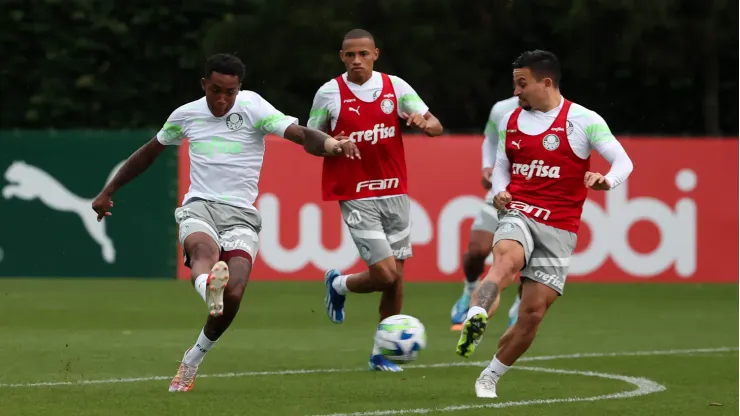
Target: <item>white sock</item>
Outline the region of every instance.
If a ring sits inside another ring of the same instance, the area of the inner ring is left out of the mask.
[[[482,313],[487,315],[487,311],[483,308],[479,306],[474,306],[469,309],[467,316],[467,319],[469,319],[475,315]]]
[[[215,345],[216,341],[212,341],[206,337],[202,330],[195,345],[186,353],[183,360],[186,364],[195,365],[200,365],[204,358],[206,353]]]
[[[488,364],[487,370],[492,373],[493,377],[497,380],[502,376],[509,370],[510,366],[506,366],[497,359],[495,355],[494,355],[493,359],[489,365]]]
[[[463,294],[467,296],[471,296],[479,284],[479,280],[477,278],[475,281],[471,282],[466,280],[464,288]]]
[[[343,275],[336,278],[332,281],[332,287],[341,295],[345,295],[350,292],[349,291],[346,284],[346,281],[349,276],[350,275]]]
[[[208,274],[200,274],[196,279],[194,285],[194,287],[197,293],[203,298],[204,302],[206,301],[206,296],[207,282]]]

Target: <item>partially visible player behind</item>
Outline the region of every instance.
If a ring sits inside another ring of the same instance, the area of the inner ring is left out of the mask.
[[[240,91],[245,72],[244,64],[235,55],[217,54],[206,60],[204,77],[201,82],[205,97],[181,106],[173,112],[157,135],[131,155],[114,177],[95,199],[92,206],[98,215],[98,221],[111,214],[113,194],[148,168],[168,145],[180,145],[185,138],[189,143],[191,185],[180,208],[175,209],[175,218],[180,229],[179,238],[185,252],[185,264],[190,267],[193,287],[207,305],[209,313],[204,326],[194,345],[186,350],[176,375],[170,384],[169,392],[190,391],[193,387],[198,368],[205,356],[235,318],[258,250],[258,235],[261,229],[261,217],[254,205],[258,192],[258,183],[263,161],[266,134],[274,134],[300,144],[310,153],[319,156],[344,154],[349,157],[359,157],[356,146],[346,138],[333,139],[322,132],[297,125],[297,119],[284,115],[258,94],[247,90]]]
[[[478,286],[480,277],[483,273],[486,259],[491,252],[494,232],[498,224],[498,214],[493,205],[493,194],[490,190],[492,173],[495,162],[499,138],[498,124],[504,115],[518,107],[520,101],[516,96],[496,102],[491,109],[484,133],[485,138],[482,145],[482,183],[485,189],[489,190],[472,225],[468,248],[463,257],[463,269],[465,276],[465,284],[462,295],[454,305],[451,311],[452,330],[456,331],[461,329],[469,308],[471,297]],[[513,325],[517,318],[521,292],[521,286],[519,286],[519,293],[509,311],[509,326]],[[489,310],[489,317],[493,316],[500,302],[496,301]]]
[[[379,309],[380,320],[401,312],[403,297],[403,273],[404,261],[411,256],[410,233],[410,204],[407,194],[407,172],[399,116],[406,124],[430,136],[438,136],[444,131],[440,123],[409,84],[397,77],[374,71],[373,66],[379,55],[372,35],[365,30],[356,29],[346,33],[339,56],[345,66],[347,72],[324,84],[315,95],[308,125],[333,134],[347,134],[356,144],[362,154],[362,159],[324,158],[322,177],[322,199],[338,201],[345,222],[363,259],[370,270],[357,274],[345,275],[334,269],[325,272],[325,306],[330,319],[336,323],[342,323],[345,317],[344,308],[345,298],[348,293],[382,292]],[[400,367],[385,359],[375,344],[369,362],[370,369],[381,371],[401,371]]]
[[[501,133],[493,177],[494,206],[498,209],[507,211],[500,218],[494,237],[493,264],[477,291],[477,298],[468,313],[457,347],[457,353],[468,358],[479,343],[487,326],[487,312],[501,291],[513,282],[521,270],[522,298],[518,320],[500,339],[497,351],[488,367],[482,371],[475,384],[476,396],[495,399],[497,382],[530,346],[548,309],[563,292],[580,222],[581,214],[588,190],[607,191],[624,182],[633,169],[632,162],[603,119],[596,113],[569,101],[562,96],[559,88],[561,73],[557,57],[549,52],[537,50],[524,53],[513,62],[514,93],[520,100],[520,107],[503,117],[498,127]],[[606,176],[590,171],[590,154],[594,149],[612,165]]]

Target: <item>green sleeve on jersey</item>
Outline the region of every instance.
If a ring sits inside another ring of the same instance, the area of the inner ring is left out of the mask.
[[[400,108],[412,113],[418,111],[424,104],[422,100],[419,95],[415,94],[407,94],[403,96],[398,100]]]
[[[484,130],[484,135],[487,137],[491,137],[495,135],[497,136],[499,134],[497,133],[498,129],[497,125],[494,121],[490,120],[489,119]]]
[[[318,129],[322,129],[325,125],[329,117],[329,113],[328,109],[324,108],[319,108],[321,109],[316,109],[311,111],[309,115],[309,119],[307,123],[307,127]]]
[[[276,129],[279,122],[284,121],[290,118],[282,114],[275,114],[268,116],[264,117],[256,122],[255,127],[271,134]]]
[[[584,131],[586,136],[588,140],[591,145],[596,145],[602,143],[611,141],[616,139],[611,132],[609,127],[604,123],[597,124],[592,124],[585,127]]]
[[[166,122],[160,131],[160,137],[165,140],[169,142],[177,141],[183,137],[183,128],[179,125],[172,122]]]
[[[501,152],[505,152],[506,140],[506,130],[499,130],[498,133],[498,139],[499,137],[498,144],[498,151]]]

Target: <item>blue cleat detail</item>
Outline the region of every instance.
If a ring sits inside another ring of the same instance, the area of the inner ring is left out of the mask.
[[[451,320],[453,325],[462,324],[467,317],[468,309],[469,311],[470,296],[466,295],[462,295],[458,300],[453,307],[451,311]]]
[[[344,321],[344,305],[346,296],[340,294],[332,287],[332,282],[342,274],[337,269],[330,269],[325,274],[325,284],[326,288],[325,305],[327,314],[333,323],[339,324]]]
[[[511,307],[508,313],[508,327],[510,327],[514,325],[517,321],[519,312],[519,307],[521,302],[521,298],[517,296],[514,303]]]
[[[378,354],[379,355],[372,355],[369,360],[368,364],[370,370],[375,371],[400,372],[404,370],[401,367],[390,361],[382,355]]]

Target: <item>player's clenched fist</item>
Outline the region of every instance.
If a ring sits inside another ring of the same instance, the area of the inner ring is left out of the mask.
[[[92,204],[92,208],[97,214],[97,221],[100,222],[104,217],[113,215],[109,211],[114,205],[109,195],[102,193],[95,198]]]
[[[608,182],[604,176],[599,173],[595,172],[587,172],[584,177],[584,182],[585,186],[591,189],[596,190],[607,190],[611,189],[611,185]]]
[[[401,117],[407,121],[407,126],[423,130],[427,127],[427,121],[424,116],[418,113],[414,113],[410,115],[404,112]]]
[[[501,210],[505,209],[507,204],[511,202],[512,198],[511,194],[505,191],[502,191],[497,194],[494,198],[494,207],[499,210]]]

